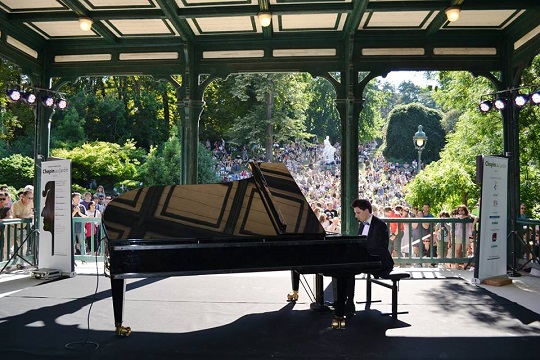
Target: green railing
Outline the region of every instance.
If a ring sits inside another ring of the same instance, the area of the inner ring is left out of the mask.
[[[103,242],[104,232],[103,226],[100,218],[95,218],[89,217],[85,218],[75,217],[71,219],[73,223],[72,228],[72,244],[75,251],[75,259],[83,261],[95,261],[97,255],[98,261],[103,260],[104,250]],[[91,231],[95,227],[97,228],[97,232]],[[86,226],[86,224],[90,224],[90,226]]]
[[[35,266],[37,261],[36,254],[37,245],[35,240],[32,223],[32,219],[5,219],[0,222],[0,270],[8,266],[18,265],[29,266]]]
[[[390,226],[397,223],[397,229],[408,228],[408,237],[405,231],[399,230],[398,235],[395,240],[389,240],[389,245],[395,264],[468,264],[472,263],[476,245],[477,223],[475,224],[471,234],[467,234],[467,224],[473,223],[473,219],[439,218],[386,218],[382,219]],[[428,224],[428,228],[422,236],[417,238],[413,236],[414,233],[413,224],[418,224],[419,228],[423,224]],[[446,243],[439,235],[439,230],[442,224],[447,224],[448,233]],[[462,255],[458,254],[456,244],[460,245]],[[451,244],[449,252],[448,250],[448,244]]]
[[[509,244],[510,252],[515,254],[516,259],[516,263],[512,263],[512,267],[520,270],[529,265],[537,264],[535,265],[540,268],[540,263],[539,259],[540,255],[540,220],[528,219],[516,219],[517,237],[513,237],[512,241],[516,243]],[[520,266],[516,266],[517,263]]]
[[[467,264],[471,262],[476,248],[477,223],[473,231],[472,239],[468,237],[465,224],[472,223],[472,219],[438,218],[393,218],[383,220],[389,224],[397,223],[398,229],[408,227],[410,236],[405,237],[401,231],[395,241],[390,241],[390,251],[394,250],[393,257],[396,264]],[[10,219],[0,222],[0,269],[7,265],[36,265],[37,244],[34,240],[31,219]],[[76,252],[75,259],[85,261],[94,261],[97,257],[100,262],[103,258],[104,250],[103,241],[104,233],[103,226],[100,218],[72,218],[72,245]],[[516,244],[516,252],[513,251],[513,244],[509,243],[508,263],[511,265],[513,253],[520,260],[520,264],[527,262],[538,262],[539,251],[538,236],[540,229],[540,220],[518,219],[517,224],[519,237]],[[451,245],[451,251],[440,252],[441,245],[447,250],[447,243],[442,243],[437,231],[441,223],[447,224],[450,231],[448,235],[448,241]],[[425,242],[413,237],[413,224],[428,224],[427,234]],[[90,222],[90,230],[97,226],[98,231],[85,234],[84,228]],[[455,243],[461,244],[462,256],[457,256]],[[456,224],[462,224],[461,229],[461,234],[456,233]],[[472,252],[467,255],[466,249],[470,246]],[[425,246],[427,251],[422,251]]]

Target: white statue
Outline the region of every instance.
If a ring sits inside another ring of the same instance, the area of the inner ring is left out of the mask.
[[[330,164],[335,163],[334,156],[336,149],[336,148],[332,146],[329,140],[329,136],[326,136],[325,140],[323,141],[324,145],[323,154],[323,160],[325,164]]]

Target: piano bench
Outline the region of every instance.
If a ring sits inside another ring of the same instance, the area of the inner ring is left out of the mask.
[[[390,315],[396,320],[398,314],[405,314],[409,311],[398,312],[398,301],[399,281],[410,277],[409,273],[397,271],[392,271],[388,276],[383,278],[377,279],[373,278],[371,274],[367,273],[366,284],[366,301],[361,303],[366,303],[366,309],[370,308],[371,303],[376,302],[381,302],[381,300],[372,300],[372,292],[371,285],[376,284],[387,288],[392,290],[392,309],[391,313],[385,313],[381,315]],[[390,279],[390,282],[386,281]]]

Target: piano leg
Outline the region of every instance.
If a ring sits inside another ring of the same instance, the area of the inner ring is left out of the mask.
[[[122,326],[123,318],[123,312],[125,293],[125,279],[115,279],[111,278],[111,285],[113,305],[113,309],[115,325],[116,330],[115,331],[117,335],[124,336],[129,336],[131,333],[131,328]]]
[[[299,287],[300,275],[298,271],[292,270],[291,273],[292,290],[287,296],[287,301],[297,301],[298,299],[298,293]]]
[[[345,329],[345,305],[347,293],[347,284],[349,280],[347,276],[339,276],[335,277],[336,283],[336,298],[334,304],[334,317],[332,320],[331,327],[334,329]]]

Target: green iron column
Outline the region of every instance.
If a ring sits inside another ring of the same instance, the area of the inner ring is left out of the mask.
[[[336,99],[336,106],[340,115],[342,127],[341,130],[342,135],[341,148],[341,205],[342,229],[343,234],[355,234],[357,230],[357,221],[355,220],[353,210],[350,206],[353,200],[358,199],[358,176],[359,172],[358,159],[358,142],[359,114],[363,107],[363,100],[352,98],[344,99]]]

